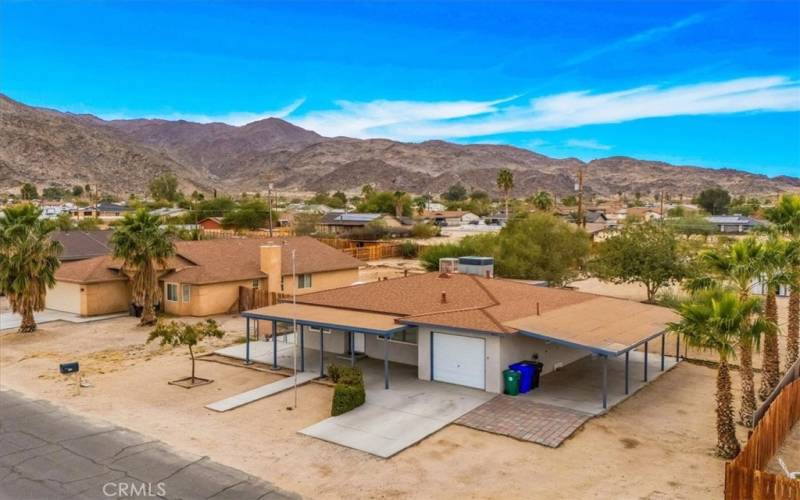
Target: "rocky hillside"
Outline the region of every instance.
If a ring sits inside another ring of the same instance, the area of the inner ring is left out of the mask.
[[[357,188],[368,182],[382,189],[438,193],[459,181],[470,187],[493,191],[497,170],[510,167],[515,173],[515,194],[524,195],[543,188],[564,195],[572,192],[578,169],[584,165],[586,189],[608,197],[619,192],[653,193],[662,190],[671,194],[690,196],[710,186],[720,186],[736,194],[767,194],[800,189],[800,178],[784,176],[774,178],[728,169],[716,170],[620,157],[611,157],[584,163],[576,159],[554,159],[524,149],[495,145],[459,145],[436,140],[413,144],[381,139],[328,138],[278,119],[267,119],[236,127],[220,123],[202,124],[180,121],[138,119],[105,121],[90,115],[79,115],[29,107],[0,95],[0,188],[14,188],[27,181],[40,185],[97,183],[105,190],[120,194],[145,191],[149,180],[160,172],[173,171],[186,189],[208,190],[212,188],[236,193],[264,189],[269,181],[278,187],[310,191]]]

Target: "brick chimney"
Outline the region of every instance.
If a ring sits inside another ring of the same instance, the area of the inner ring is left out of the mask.
[[[268,281],[267,288],[269,292],[280,292],[282,262],[282,249],[281,245],[260,245],[260,270],[264,273],[268,275]]]

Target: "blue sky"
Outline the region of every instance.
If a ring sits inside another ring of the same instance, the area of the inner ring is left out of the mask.
[[[82,2],[22,2],[3,0],[0,10],[0,92],[25,103],[76,112],[90,112],[105,118],[156,117],[241,124],[273,115],[330,136],[383,137],[412,141],[431,139],[516,145],[557,157],[575,156],[584,159],[620,155],[716,167],[726,166],[769,174],[800,175],[800,2],[708,3],[691,2],[465,3],[382,3]]]

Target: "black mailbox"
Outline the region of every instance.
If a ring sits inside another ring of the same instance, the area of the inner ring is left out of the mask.
[[[79,371],[79,362],[72,362],[68,363],[60,363],[60,374],[67,374],[74,373]]]

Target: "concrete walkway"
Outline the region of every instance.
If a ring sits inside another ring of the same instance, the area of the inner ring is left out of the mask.
[[[73,323],[84,323],[98,321],[123,316],[127,316],[127,313],[120,313],[105,315],[85,317],[77,314],[47,309],[34,314],[34,318],[37,324],[43,324],[56,321],[65,321]],[[21,323],[22,317],[16,313],[6,312],[0,313],[0,330],[13,329],[17,329]]]
[[[417,443],[495,396],[480,390],[436,382],[423,381],[416,379],[416,366],[392,364],[392,388],[386,391],[383,386],[382,363],[370,359],[359,362],[359,366],[364,370],[367,394],[365,404],[343,415],[329,418],[300,431],[303,434],[362,451],[384,458],[388,458]]]
[[[196,499],[233,500],[298,498],[294,495],[279,491],[272,485],[232,468],[213,462],[207,458],[185,454],[135,432],[106,423],[91,421],[46,402],[28,399],[14,391],[0,390],[0,499],[33,500],[136,498]]]
[[[219,412],[225,412],[245,405],[284,391],[293,388],[295,383],[295,377],[290,376],[277,381],[225,399],[205,406],[207,408]],[[301,372],[297,374],[297,386],[302,385],[311,381],[319,377],[319,373],[309,372]]]

